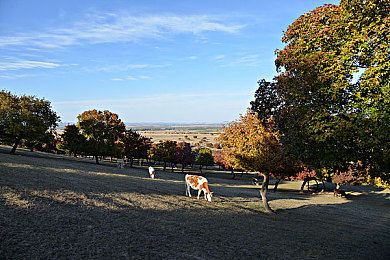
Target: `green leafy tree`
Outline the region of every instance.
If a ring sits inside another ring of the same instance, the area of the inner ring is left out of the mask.
[[[53,136],[53,131],[58,126],[59,118],[57,115],[51,108],[51,103],[46,100],[37,98],[34,96],[28,96],[24,95],[20,97],[4,90],[0,91],[0,137],[4,138],[13,142],[13,147],[9,153],[14,154],[21,140],[25,140],[31,142],[37,142],[46,140]]]
[[[370,174],[377,175],[390,171],[390,167],[387,156],[390,150],[390,87],[389,83],[390,69],[390,2],[383,0],[342,0],[339,5],[325,5],[299,17],[286,31],[282,40],[287,45],[284,49],[276,51],[277,55],[276,64],[279,75],[275,77],[278,93],[284,102],[277,120],[280,131],[284,134],[283,141],[288,149],[310,167],[317,169],[325,168],[330,169],[335,173],[348,171],[350,162],[361,162],[370,170]]]
[[[133,167],[133,163],[134,159],[143,159],[148,157],[147,151],[149,150],[150,146],[150,138],[147,138],[142,136],[136,132],[131,130],[124,131],[126,132],[121,136],[121,142],[123,147],[122,150],[122,154],[127,157],[130,158],[130,167]]]
[[[256,172],[264,178],[260,192],[261,196],[266,212],[271,213],[275,213],[269,206],[266,195],[268,188],[270,174],[276,173],[275,170],[280,164],[282,159],[281,152],[281,145],[279,141],[279,135],[272,117],[263,123],[258,119],[258,115],[255,113],[251,113],[249,109],[245,116],[240,115],[240,119],[234,122],[230,123],[223,127],[223,131],[219,138],[224,149],[227,151],[226,158],[232,167],[243,169],[249,171]]]
[[[71,156],[72,152],[75,158],[76,156],[77,158],[77,154],[81,152],[88,152],[87,145],[87,141],[86,137],[82,134],[81,134],[80,130],[76,125],[72,124],[65,126],[63,134],[61,135],[63,142],[61,146],[61,149],[68,150]]]
[[[100,164],[98,158],[100,156],[118,154],[119,149],[118,145],[118,141],[120,137],[125,131],[125,126],[123,122],[119,119],[118,115],[107,110],[102,111],[94,110],[90,110],[84,112],[78,116],[78,123],[77,125],[83,135],[86,137],[90,152],[96,158],[96,164]]]
[[[164,164],[163,170],[165,171],[166,169],[167,163],[172,163],[173,158],[176,152],[177,143],[174,141],[169,140],[165,140],[165,141],[159,143],[155,145],[151,148],[150,155],[151,159],[163,162]]]
[[[195,163],[199,165],[200,172],[202,173],[202,170],[203,166],[213,166],[214,164],[214,158],[210,149],[206,148],[200,148],[195,152],[197,153]]]
[[[272,116],[276,116],[282,104],[282,100],[278,94],[278,90],[275,82],[269,82],[264,79],[258,81],[259,86],[254,95],[255,100],[250,102],[251,107],[251,111],[256,112],[260,120],[267,119]]]

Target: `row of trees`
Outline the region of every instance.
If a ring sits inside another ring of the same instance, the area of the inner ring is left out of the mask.
[[[163,162],[165,171],[168,163],[172,166],[180,164],[183,172],[186,166],[195,164],[200,164],[200,168],[205,165],[213,165],[212,151],[206,148],[201,148],[193,151],[189,143],[182,142],[178,143],[174,141],[167,140],[153,145],[150,139],[142,136],[136,132],[131,130],[126,130],[124,123],[119,118],[117,114],[107,111],[90,110],[83,113],[77,117],[78,121],[77,125],[70,125],[66,126],[62,135],[63,143],[61,148],[75,155],[81,153],[94,156],[98,165],[99,163],[99,157],[106,156],[121,158],[125,157],[130,160],[130,165],[132,168],[134,159],[148,159]],[[209,161],[205,160],[205,154],[209,155]]]
[[[149,138],[144,137],[132,130],[126,130],[125,124],[120,120],[118,115],[109,111],[90,110],[78,115],[78,123],[65,126],[64,132],[59,138],[55,138],[54,131],[60,120],[52,109],[49,101],[26,95],[20,96],[14,95],[3,89],[0,93],[0,141],[13,145],[10,153],[14,153],[21,141],[33,151],[34,146],[39,146],[43,143],[48,144],[54,149],[74,155],[81,154],[94,156],[99,165],[99,157],[108,156],[120,158],[127,157],[132,168],[134,159],[149,159],[164,162],[164,171],[168,162],[173,165],[181,164],[183,170],[187,165],[199,164],[201,172],[203,166],[213,165],[214,161],[211,150],[207,148],[199,148],[193,151],[189,143],[178,143],[169,141],[153,144]]]
[[[380,179],[385,184],[390,185],[390,2],[386,0],[341,0],[340,5],[325,5],[301,16],[289,26],[282,40],[287,45],[281,50],[276,50],[277,57],[275,62],[278,74],[271,83],[260,79],[258,89],[247,113],[238,120],[225,126],[224,131],[220,136],[229,164],[236,168],[257,172],[265,178],[260,193],[267,212],[273,212],[267,202],[266,195],[269,176],[285,177],[297,176],[302,178],[313,176],[322,179],[332,180],[339,183],[356,181],[362,178]]]

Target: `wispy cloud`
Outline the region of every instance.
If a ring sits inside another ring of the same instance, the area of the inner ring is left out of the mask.
[[[98,43],[127,42],[137,42],[143,39],[158,38],[164,38],[170,35],[181,34],[188,34],[199,35],[205,32],[216,32],[235,33],[241,30],[245,25],[229,23],[223,18],[206,15],[192,15],[188,16],[176,15],[154,15],[136,16],[125,14],[109,14],[89,14],[84,21],[77,22],[66,28],[47,29],[42,32],[25,32],[13,35],[0,36],[0,47],[13,46],[25,46],[43,48],[63,48],[67,46],[89,43],[94,44]]]
[[[188,56],[190,57],[186,57],[185,59],[190,60],[195,60],[199,58],[196,56]]]
[[[6,74],[4,75],[0,75],[0,78],[5,79],[14,79],[27,77],[38,76],[34,74]]]
[[[220,60],[225,58],[225,55],[218,55],[214,57],[213,56],[212,60]]]
[[[98,66],[94,67],[90,67],[85,70],[89,71],[100,72],[100,71],[104,72],[121,71],[125,71],[143,69],[150,69],[163,68],[168,67],[173,65],[171,64],[158,64],[154,65],[150,64],[113,64],[115,65]]]
[[[1,62],[0,63],[0,71],[15,70],[25,69],[44,68],[55,68],[60,66],[61,65],[56,63],[50,62],[37,61],[27,60],[18,60],[6,59],[5,61]]]
[[[127,76],[126,79],[129,80],[134,81],[138,80],[138,78],[131,76]]]
[[[186,100],[186,102],[194,99],[215,98],[221,98],[234,97],[232,98],[241,97],[250,97],[254,94],[250,92],[238,92],[236,93],[187,93],[179,94],[169,93],[161,95],[148,96],[135,98],[117,99],[108,99],[86,100],[63,101],[51,102],[56,105],[81,104],[92,104],[90,105],[98,104],[102,105],[103,104],[110,104],[117,103],[115,104],[134,102],[143,102],[147,101],[160,102],[164,102],[181,101]]]
[[[262,62],[260,55],[256,54],[251,54],[253,55],[248,55],[240,57],[237,59],[227,63],[222,66],[259,66]]]
[[[137,77],[131,76],[127,76],[124,78],[113,78],[110,80],[115,81],[121,81],[126,80],[135,81],[144,79],[145,80],[151,79],[151,77],[149,76],[142,75]]]

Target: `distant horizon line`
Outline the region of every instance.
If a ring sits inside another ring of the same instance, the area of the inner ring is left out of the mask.
[[[222,121],[224,122],[216,123],[197,122],[191,123],[187,123],[167,122],[125,122],[123,123],[127,126],[135,125],[136,126],[147,126],[160,125],[175,126],[179,126],[198,125],[223,125],[230,122],[231,121]],[[57,125],[61,126],[65,126],[69,124],[77,124],[74,122],[61,122]]]

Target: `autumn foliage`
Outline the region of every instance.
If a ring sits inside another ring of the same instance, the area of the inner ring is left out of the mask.
[[[1,89],[0,94],[0,139],[6,140],[8,142],[13,144],[13,147],[9,153],[14,153],[22,139],[31,143],[46,142],[46,140],[54,140],[53,135],[53,131],[58,126],[59,118],[57,115],[52,109],[49,101],[32,96],[23,95],[21,96],[14,95],[7,91]]]
[[[239,120],[230,123],[223,127],[223,131],[219,138],[226,154],[225,158],[229,164],[234,168],[239,168],[248,171],[256,172],[264,177],[263,185],[261,191],[260,191],[265,208],[267,212],[273,212],[269,206],[266,197],[267,188],[270,174],[276,173],[275,169],[281,164],[282,160],[281,144],[279,141],[279,135],[274,121],[272,117],[263,121],[259,121],[257,113],[251,113],[249,109],[246,115],[241,115]]]
[[[276,51],[277,58],[275,62],[278,74],[272,82],[259,81],[259,88],[252,103],[252,110],[260,114],[260,119],[274,116],[285,153],[300,160],[304,164],[318,172],[329,171],[336,175],[350,171],[350,164],[360,162],[369,176],[387,178],[390,171],[389,155],[390,145],[390,2],[386,0],[342,0],[339,5],[327,4],[301,16],[289,26],[283,37],[284,48]]]

